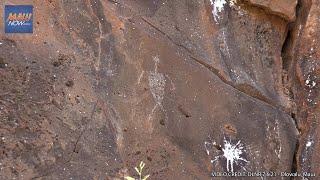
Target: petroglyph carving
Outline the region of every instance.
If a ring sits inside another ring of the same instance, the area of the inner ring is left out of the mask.
[[[165,115],[166,120],[167,119],[167,115],[164,108],[163,109],[162,101],[163,103],[164,94],[166,83],[165,75],[163,73],[159,73],[158,70],[158,66],[160,62],[160,60],[156,55],[154,58],[153,56],[153,60],[155,64],[155,66],[154,71],[149,74],[148,78],[150,90],[152,94],[154,101],[155,99],[156,104],[149,115],[148,119],[151,120],[152,117],[158,106]]]

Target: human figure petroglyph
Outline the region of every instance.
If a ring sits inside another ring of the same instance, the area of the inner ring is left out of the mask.
[[[153,56],[153,60],[155,64],[155,66],[154,71],[149,73],[148,79],[150,90],[154,100],[155,100],[156,103],[151,112],[149,115],[148,120],[150,121],[154,113],[158,107],[162,110],[161,111],[165,114],[165,118],[167,121],[167,115],[165,110],[162,104],[164,96],[164,94],[166,83],[166,77],[163,73],[159,73],[158,70],[158,66],[160,62],[160,61],[159,57],[155,56],[154,58]]]

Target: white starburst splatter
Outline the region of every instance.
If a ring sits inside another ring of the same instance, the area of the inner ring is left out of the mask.
[[[211,160],[211,163],[213,163],[221,158],[222,158],[226,159],[227,163],[227,167],[226,167],[228,172],[234,172],[234,166],[235,164],[239,164],[241,161],[246,162],[248,162],[249,161],[244,158],[240,156],[245,152],[244,147],[240,140],[235,144],[232,143],[231,140],[229,141],[226,140],[226,138],[224,138],[224,145],[222,149],[223,154],[218,156],[215,156],[213,160]]]

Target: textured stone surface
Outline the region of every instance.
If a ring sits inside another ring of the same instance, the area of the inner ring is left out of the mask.
[[[298,163],[313,167],[307,170],[313,172],[317,170],[317,158],[309,159],[307,164],[302,158],[295,163],[295,158],[316,157],[316,151],[303,151],[305,140],[296,146],[299,137],[294,118],[306,127],[312,127],[303,121],[317,122],[315,114],[305,115],[305,111],[296,112],[294,95],[300,98],[302,104],[308,88],[302,91],[298,85],[293,93],[288,76],[292,69],[286,69],[293,45],[299,49],[296,72],[302,88],[309,75],[305,75],[308,61],[303,58],[310,48],[320,45],[308,43],[314,36],[309,33],[316,30],[319,5],[314,2],[299,43],[288,44],[288,55],[284,59],[282,50],[287,41],[288,22],[277,14],[246,3],[220,0],[196,1],[185,0],[159,1],[136,0],[106,1],[87,0],[83,1],[34,1],[35,27],[33,35],[1,34],[0,39],[0,138],[0,179],[122,179],[127,175],[135,176],[134,168],[141,160],[146,163],[145,173],[150,175],[150,179],[210,179],[213,171],[264,171],[291,172]],[[316,126],[302,137],[318,138]],[[240,153],[235,158],[226,152]],[[2,6],[13,1],[0,2]],[[310,102],[304,109],[311,107]],[[286,2],[280,1],[279,6]]]
[[[298,2],[297,0],[246,0],[249,2],[253,5],[261,7],[265,9],[269,12],[273,14],[279,15],[289,21],[294,21],[296,17],[296,6]]]
[[[320,26],[319,18],[320,14],[319,10],[320,4],[318,1],[311,1],[310,10],[306,18],[306,22],[301,31],[300,41],[296,48],[297,48],[296,58],[297,64],[296,63],[298,81],[299,83],[297,94],[299,119],[299,126],[302,133],[297,158],[297,164],[299,172],[312,172],[319,176],[320,172],[320,160],[319,153],[320,147],[319,143],[320,137],[320,128],[319,124],[320,116],[319,96],[320,58],[319,48],[320,46],[319,30]]]

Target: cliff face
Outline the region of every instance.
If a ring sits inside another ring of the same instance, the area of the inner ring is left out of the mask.
[[[309,13],[301,13],[303,19],[302,30],[300,30],[297,38],[297,42],[294,50],[293,59],[297,79],[294,87],[296,96],[298,119],[298,127],[301,132],[301,136],[297,155],[296,157],[298,170],[304,172],[316,172],[319,176],[320,170],[319,142],[320,138],[319,129],[320,112],[319,101],[319,84],[320,66],[319,62],[320,58],[320,54],[319,50],[320,44],[320,30],[319,32],[320,23],[319,19],[320,13],[319,9],[320,5],[320,1],[308,1],[303,3],[303,8],[309,9]]]
[[[23,2],[34,5],[34,34],[0,34],[0,137],[0,179],[121,179],[128,175],[135,177],[134,167],[141,161],[146,162],[145,174],[150,174],[150,179],[210,179],[213,172],[263,172],[306,172],[319,174],[319,103],[319,67],[320,3],[315,0],[248,1],[232,0],[175,0],[169,1],[163,0],[51,1]],[[17,1],[5,1],[0,3],[1,7]]]

